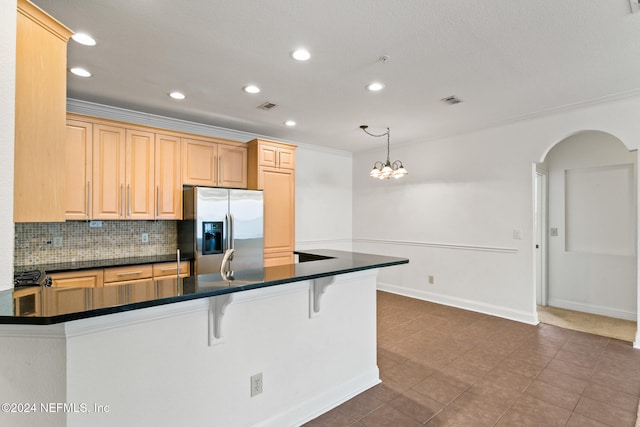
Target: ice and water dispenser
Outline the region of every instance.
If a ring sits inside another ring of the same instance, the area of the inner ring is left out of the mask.
[[[223,254],[223,221],[202,221],[202,230],[203,242],[202,253],[203,255],[212,254]]]

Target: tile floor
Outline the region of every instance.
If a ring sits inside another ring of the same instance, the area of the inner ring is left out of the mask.
[[[622,427],[635,426],[640,388],[640,350],[633,349],[631,343],[542,324],[534,326],[378,291],[378,362],[382,383],[366,391],[308,423],[307,427],[336,426],[460,426],[464,427],[487,426],[513,427],[540,426],[595,427],[600,426]]]

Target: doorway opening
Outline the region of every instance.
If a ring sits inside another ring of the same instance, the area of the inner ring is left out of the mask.
[[[603,324],[606,318],[618,319],[626,329],[630,328],[629,322],[637,322],[637,256],[636,252],[637,218],[637,153],[629,151],[619,139],[607,133],[598,131],[583,131],[570,136],[555,144],[534,168],[535,293],[539,319],[546,323],[564,321],[563,327],[575,323],[572,329],[583,330],[589,328],[588,323]],[[605,316],[601,319],[591,319],[583,315]],[[606,331],[593,331],[602,336]]]

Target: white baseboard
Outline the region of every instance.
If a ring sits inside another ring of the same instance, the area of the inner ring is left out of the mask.
[[[536,311],[528,312],[471,300],[430,292],[413,289],[405,288],[390,284],[378,282],[377,287],[380,290],[414,298],[437,303],[467,310],[499,317],[533,325],[539,324],[538,316]]]
[[[548,305],[550,306],[570,310],[594,314],[626,320],[637,321],[637,313],[624,310],[620,310],[614,308],[582,303],[559,299],[548,299]]]
[[[254,427],[268,427],[299,426],[329,411],[359,394],[380,383],[379,374],[379,370],[376,365],[375,369],[370,371],[365,374],[355,378],[331,390],[311,398],[281,413],[255,424]]]

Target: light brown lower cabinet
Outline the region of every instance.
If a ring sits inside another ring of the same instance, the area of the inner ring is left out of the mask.
[[[56,315],[70,313],[87,310],[91,307],[90,292],[90,288],[79,288],[69,287],[67,288],[58,288],[48,294],[45,300],[44,313],[46,315]]]
[[[52,287],[69,288],[84,288],[99,287],[103,286],[103,269],[93,269],[91,270],[86,270],[63,272],[50,274],[52,281]]]
[[[153,264],[153,274],[154,280],[158,280],[175,278],[177,274],[177,262],[168,262],[166,263],[159,263]],[[186,277],[190,276],[190,261],[182,261],[180,264],[180,277]]]
[[[61,314],[108,306],[144,301],[156,298],[165,298],[177,295],[178,289],[176,282],[168,279],[175,279],[178,270],[176,261],[167,263],[146,264],[107,268],[64,272],[49,274],[52,280],[53,296],[47,299],[44,309],[45,313],[54,314]],[[190,277],[190,261],[181,261],[180,266],[180,277]],[[89,288],[101,288],[100,292],[91,292]],[[38,297],[36,308],[39,312],[41,303]]]

